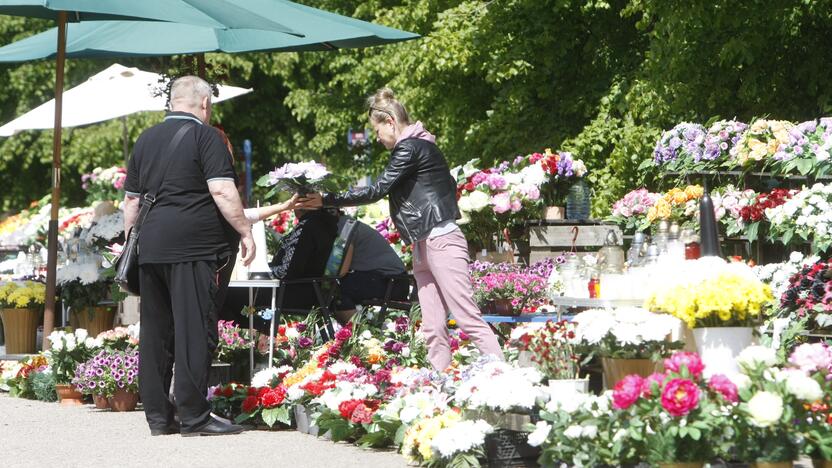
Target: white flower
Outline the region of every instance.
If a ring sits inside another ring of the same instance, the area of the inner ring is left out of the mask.
[[[583,428],[579,425],[571,425],[564,431],[563,435],[570,439],[577,439],[581,437],[583,433]]]
[[[285,333],[286,337],[289,339],[296,339],[300,337],[300,332],[294,327],[287,327]]]
[[[476,190],[467,196],[471,207],[470,211],[477,211],[481,210],[490,205],[490,197],[484,192]]]
[[[552,426],[544,421],[540,421],[536,423],[536,427],[534,431],[529,434],[528,439],[528,444],[534,447],[538,447],[545,442],[551,430]]]
[[[84,342],[85,347],[89,349],[93,349],[99,347],[100,347],[94,338],[88,337]]]
[[[774,393],[766,391],[759,391],[748,401],[748,408],[753,424],[760,427],[767,427],[779,421],[783,413],[783,401],[781,397]]]
[[[251,386],[257,388],[270,386],[271,381],[279,375],[279,369],[274,367],[269,367],[258,372],[252,377],[251,382]]]
[[[76,330],[75,330],[74,334],[76,339],[79,343],[85,341],[88,336],[88,332],[86,329],[80,328]]]
[[[800,371],[793,371],[788,373],[786,380],[786,387],[787,391],[799,399],[808,402],[814,402],[823,398],[823,392],[818,382]]]
[[[373,338],[372,332],[370,330],[366,330],[361,334],[361,338],[364,340],[369,340]]]
[[[561,410],[571,414],[578,410],[587,402],[590,397],[586,394],[578,391],[566,392],[559,389],[550,393],[550,398],[546,406],[547,411],[552,412]]]
[[[764,365],[770,367],[777,363],[776,351],[770,348],[763,346],[749,346],[742,351],[737,358],[737,363],[741,368],[748,369],[753,369],[760,365]]]
[[[52,341],[52,344],[51,349],[55,351],[60,351],[64,348],[64,344],[63,340],[58,340]]]
[[[598,427],[594,425],[588,425],[583,427],[582,432],[582,436],[586,438],[593,439],[597,436],[598,431]]]
[[[431,448],[438,452],[442,458],[449,459],[455,454],[467,452],[483,444],[485,439],[485,435],[492,432],[493,428],[486,422],[482,420],[474,421],[461,421],[450,427],[441,429],[436,435],[431,442]]]
[[[750,388],[751,384],[750,378],[744,374],[738,373],[734,373],[728,376],[731,381],[736,385],[739,391]]]
[[[290,401],[296,401],[303,397],[306,392],[300,388],[300,385],[293,385],[287,389],[287,399]]]
[[[339,374],[350,373],[356,370],[356,366],[354,364],[340,360],[332,364],[329,369],[331,373],[338,375]]]

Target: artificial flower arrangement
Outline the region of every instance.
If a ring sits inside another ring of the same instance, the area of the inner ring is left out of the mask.
[[[73,332],[58,330],[53,331],[48,337],[51,344],[50,350],[45,353],[49,363],[54,372],[57,384],[70,384],[75,376],[76,367],[89,359],[98,347],[94,338],[90,337],[85,329],[78,329]]]
[[[650,359],[656,361],[668,355],[674,350],[681,348],[683,344],[679,341],[671,341],[670,336],[682,327],[680,320],[672,316],[650,312],[642,308],[624,307],[613,309],[592,309],[577,314],[573,320],[575,324],[573,341],[581,349],[585,350],[588,356],[628,359]]]
[[[209,387],[207,394],[207,399],[211,407],[211,411],[216,414],[230,420],[234,420],[240,413],[242,404],[245,399],[249,397],[249,386],[239,383],[232,382],[227,384],[220,384],[215,386]]]
[[[526,367],[516,367],[509,363],[497,360],[492,356],[482,356],[472,365],[462,369],[459,378],[454,384],[454,393],[453,400],[458,407],[468,410],[486,410],[507,412],[516,411],[528,411],[534,408],[536,399],[542,396],[543,391],[540,383],[542,376],[538,369]]]
[[[475,467],[480,466],[479,460],[485,456],[483,447],[486,435],[494,430],[487,422],[480,420],[464,420],[458,411],[451,409],[434,416],[418,420],[408,428],[405,434],[401,451],[409,461],[423,466],[434,467]]]
[[[820,253],[828,251],[832,245],[832,184],[825,185],[818,183],[809,188],[804,188],[780,205],[765,210],[766,217],[770,220],[769,239],[787,245],[794,239],[806,242],[811,242],[811,249],[813,253]]]
[[[128,347],[124,349],[105,348],[101,349],[87,361],[77,365],[71,383],[83,394],[103,396],[107,398],[111,397],[120,390],[132,393],[138,393],[139,385],[138,373],[139,367],[139,353],[137,347]]]
[[[97,167],[93,169],[91,173],[86,173],[81,176],[82,187],[87,193],[86,201],[88,205],[92,205],[98,202],[107,201],[115,201],[123,199],[123,190],[127,175],[127,171],[124,167],[116,166],[107,168]]]
[[[322,164],[313,161],[306,162],[287,163],[263,176],[257,182],[257,186],[272,187],[265,197],[269,198],[281,191],[305,195],[312,192],[333,191],[338,188],[333,174]]]
[[[766,213],[771,209],[782,205],[795,194],[797,190],[779,189],[774,189],[770,192],[756,194],[751,190],[728,192],[723,195],[722,202],[723,206],[729,204],[728,210],[736,221],[733,226],[729,225],[727,230],[728,236],[743,232],[748,239],[754,240],[758,239],[759,229],[763,222],[768,220]],[[738,201],[734,205],[734,200]]]
[[[788,280],[783,293],[780,297],[780,309],[799,319],[807,319],[819,328],[825,328],[832,327],[832,294],[829,290],[832,286],[832,262],[825,260],[819,260],[810,264],[805,264],[801,261],[802,266],[798,267],[798,261],[794,262],[788,271],[798,270]]]
[[[832,119],[828,118],[808,121],[798,124],[789,129],[789,141],[785,144],[781,144],[773,157],[773,163],[778,173],[787,174],[796,172],[802,175],[812,175],[821,177],[827,174],[830,169],[830,150],[832,150]]]
[[[579,379],[580,375],[581,356],[577,348],[576,324],[568,321],[548,321],[542,326],[527,330],[515,328],[512,332],[512,343],[518,343],[521,350],[529,353],[530,359],[541,374],[548,379]]]
[[[737,166],[746,167],[769,162],[782,146],[788,145],[790,138],[789,132],[794,125],[786,121],[782,121],[758,119],[753,122],[743,134],[731,151],[732,163]]]
[[[703,258],[695,261],[686,262],[686,269],[667,281],[654,285],[645,302],[645,308],[652,311],[668,313],[683,321],[689,328],[712,327],[734,327],[751,326],[762,321],[762,312],[773,299],[770,287],[759,280],[748,266],[737,262],[727,263],[717,258]]]
[[[245,359],[248,354],[251,344],[251,339],[248,335],[248,329],[242,329],[232,321],[219,320],[217,325],[218,329],[218,344],[215,353],[215,359],[221,362],[230,363],[236,363]]]
[[[703,157],[707,131],[702,125],[686,122],[678,123],[674,128],[664,132],[656,144],[653,154],[653,164],[671,171],[686,172],[698,166]]]
[[[702,187],[698,185],[689,185],[684,188],[674,188],[668,191],[651,206],[647,212],[647,222],[651,225],[658,220],[664,220],[677,222],[684,227],[698,225],[698,216],[694,216],[698,211],[698,199],[702,197],[704,191]]]
[[[0,284],[0,308],[18,309],[35,308],[41,307],[45,301],[45,285],[41,283],[32,281],[26,281],[21,284],[12,281]]]
[[[27,398],[31,399],[36,398],[34,381],[37,374],[41,373],[50,372],[54,385],[54,376],[47,360],[46,356],[41,354],[28,357],[21,361],[4,361],[3,365],[0,369],[0,390],[8,391],[12,397]]]
[[[624,197],[614,203],[612,207],[612,213],[608,220],[617,224],[621,227],[624,232],[634,232],[648,230],[650,223],[647,218],[648,211],[662,198],[662,194],[649,192],[646,188],[640,188],[627,193]]]

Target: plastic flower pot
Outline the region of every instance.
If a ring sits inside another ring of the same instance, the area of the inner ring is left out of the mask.
[[[92,397],[95,408],[103,410],[110,409],[110,405],[108,400],[106,396],[99,394],[93,394]]]
[[[56,390],[60,404],[61,406],[78,406],[82,405],[83,394],[79,393],[73,385],[67,384],[56,384]]]
[[[138,393],[134,392],[130,392],[123,389],[118,389],[112,397],[108,398],[109,403],[112,410],[118,412],[134,411],[138,403],[139,397]]]
[[[753,343],[752,327],[706,327],[692,329],[698,353],[705,366],[704,375],[707,379],[715,374],[722,374],[730,377],[739,373],[739,369],[736,359],[741,351]]]
[[[33,308],[17,309],[5,308],[0,310],[0,314],[3,324],[5,340],[6,354],[32,354],[36,352],[36,334],[38,325],[40,321],[40,313],[39,309]]]

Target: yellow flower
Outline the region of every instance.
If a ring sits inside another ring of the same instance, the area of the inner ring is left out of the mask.
[[[702,186],[698,185],[690,185],[685,188],[685,192],[688,200],[692,200],[700,198],[704,194],[704,190]]]

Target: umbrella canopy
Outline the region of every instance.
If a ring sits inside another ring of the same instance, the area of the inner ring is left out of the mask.
[[[123,66],[119,64],[114,64],[106,69],[92,76],[85,82],[64,92],[62,127],[71,127],[100,122],[143,111],[161,111],[166,109],[166,97],[162,94],[157,95],[162,77],[157,74]],[[6,137],[23,130],[53,128],[55,107],[55,100],[53,99],[10,122],[0,128],[0,137]],[[251,89],[219,85],[219,95],[212,100],[216,103],[248,93]]]
[[[5,15],[32,17],[58,20],[60,12],[67,12],[69,22],[81,22],[93,20],[146,20],[167,21],[221,28],[249,28],[270,30],[301,35],[278,21],[264,17],[259,14],[225,0],[124,0],[120,1],[106,0],[0,0],[0,14]]]
[[[249,29],[225,29],[163,22],[99,21],[67,25],[67,56],[73,58],[106,58],[132,56],[157,56],[214,52],[233,53],[259,51],[305,51],[365,47],[419,38],[419,35],[350,18],[299,5],[292,4],[297,17],[311,23],[315,21],[319,26],[306,28],[304,38],[278,32]],[[0,48],[0,62],[17,62],[55,57],[57,30],[54,28]]]

